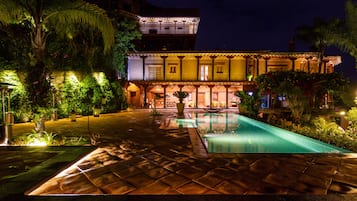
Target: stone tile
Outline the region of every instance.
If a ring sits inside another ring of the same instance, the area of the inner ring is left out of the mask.
[[[268,158],[261,158],[263,159],[259,159],[250,165],[250,170],[257,173],[262,174],[267,173],[274,169],[274,168],[278,167],[280,162],[276,160]]]
[[[114,174],[114,173],[111,172],[109,173],[98,175],[93,175],[90,177],[90,181],[94,184],[99,187],[103,186],[107,184],[115,183],[116,181],[120,179],[119,177]]]
[[[146,174],[152,178],[157,179],[169,174],[170,172],[163,168],[158,167],[156,168],[150,169],[145,171],[145,175]]]
[[[126,181],[134,186],[138,188],[141,187],[148,185],[156,181],[152,178],[143,173],[140,174],[137,174],[133,176],[125,178]]]
[[[313,165],[311,166],[310,166],[305,170],[305,174],[318,176],[319,177],[325,177],[335,175],[337,172],[337,168],[336,166],[328,165]]]
[[[265,194],[263,195],[269,194],[273,194],[278,195],[287,194],[289,190],[288,188],[274,185],[270,184],[271,183],[260,182],[257,186],[257,187],[253,189],[249,189],[249,190],[247,193],[247,194],[252,195]]]
[[[317,186],[323,188],[328,188],[332,181],[332,178],[330,177],[319,178],[317,177],[304,174],[299,177],[298,181],[313,186]]]
[[[348,173],[346,174],[342,174],[339,172],[333,177],[333,181],[337,181],[338,182],[347,184],[352,186],[357,187],[357,175],[353,173],[352,174]]]
[[[286,171],[276,171],[271,173],[264,178],[263,181],[272,185],[283,187],[288,187],[295,183],[300,176],[300,175],[293,171],[289,170],[284,170]]]
[[[236,172],[231,170],[227,168],[216,168],[214,169],[210,171],[209,170],[209,174],[213,174],[214,176],[222,178],[228,180],[232,178],[236,173]]]
[[[125,178],[134,176],[135,175],[139,174],[143,172],[142,170],[133,166],[131,167],[129,167],[125,169],[119,170],[112,170],[115,174],[121,178]]]
[[[236,184],[231,182],[232,181],[224,181],[215,187],[215,190],[221,193],[226,194],[243,194],[248,190]]]
[[[138,188],[135,190],[129,193],[130,194],[134,195],[139,194],[146,194],[153,195],[160,194],[158,195],[169,194],[173,194],[172,190],[171,192],[171,187],[168,185],[160,181],[155,181],[155,182],[145,186]],[[178,192],[174,191],[175,192],[177,193]]]
[[[195,179],[200,177],[206,173],[202,172],[201,171],[191,167],[187,166],[184,166],[186,167],[176,172],[178,174],[186,177],[190,179]]]
[[[118,179],[118,180],[112,183],[105,185],[101,187],[102,191],[106,194],[122,195],[127,194],[130,192],[135,190],[136,188],[133,186],[122,180]]]
[[[357,194],[357,188],[355,185],[354,187],[344,183],[334,182],[333,181],[328,190],[336,193],[344,193],[342,194],[350,193]]]
[[[190,195],[203,194],[209,190],[209,189],[205,187],[194,182],[190,182],[176,189],[179,193],[187,195]]]
[[[314,185],[313,186],[302,182],[297,182],[290,187],[291,189],[292,190],[300,193],[307,194],[325,195],[327,194],[327,188],[324,188]]]
[[[262,179],[264,178],[257,174],[252,173],[254,172],[250,172],[248,171],[246,172],[242,171],[244,172],[239,172],[232,177],[229,181],[234,183],[246,189],[250,189],[254,187],[262,181]]]
[[[213,188],[221,182],[223,181],[223,179],[219,177],[218,178],[215,174],[209,173],[206,174],[199,178],[194,180],[196,182],[204,186],[211,188]]]
[[[95,186],[83,175],[79,175],[75,176],[72,176],[64,178],[64,180],[60,181],[58,181],[60,190],[66,194],[102,194],[102,192]]]
[[[176,173],[172,173],[168,175],[161,178],[160,177],[160,181],[161,181],[171,186],[172,187],[176,188],[181,186],[185,184],[190,182],[191,180],[183,176],[175,174]]]
[[[136,167],[143,170],[149,170],[157,167],[157,165],[153,163],[148,160],[145,160],[141,162],[137,164],[136,163]]]
[[[187,166],[188,165],[184,163],[172,162],[164,166],[163,167],[168,170],[172,172],[175,172]]]

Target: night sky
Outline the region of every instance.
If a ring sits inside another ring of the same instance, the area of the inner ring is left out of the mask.
[[[196,49],[201,50],[260,50],[283,51],[288,51],[288,44],[294,34],[296,27],[303,25],[312,25],[314,17],[319,17],[329,19],[336,17],[344,18],[345,0],[300,0],[296,1],[286,0],[148,0],[148,2],[161,7],[180,7],[199,8],[201,19],[196,42]],[[326,55],[341,55],[343,63],[335,68],[336,71],[341,72],[353,81],[357,81],[357,71],[354,67],[353,58],[339,51],[333,47],[326,49]],[[296,41],[296,51],[309,51],[308,45],[301,41]]]

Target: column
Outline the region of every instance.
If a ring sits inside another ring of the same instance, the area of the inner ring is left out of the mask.
[[[163,80],[166,81],[166,60],[168,56],[161,56],[161,57],[163,60]]]
[[[231,59],[235,57],[233,56],[227,56],[228,60],[228,81],[232,80],[231,79]]]
[[[226,109],[228,109],[228,90],[230,86],[231,85],[224,85],[224,86],[226,90]]]
[[[144,90],[144,108],[147,108],[148,104],[147,106],[147,99],[146,101],[147,97],[147,89],[148,85],[147,84],[143,84]]]
[[[162,85],[164,93],[163,97],[164,101],[162,102],[164,103],[163,107],[166,108],[166,89],[168,85]]]
[[[183,89],[184,85],[178,85],[178,86],[180,90],[181,91],[182,91],[182,87]]]
[[[248,63],[250,56],[248,55],[244,56],[242,57],[244,57],[246,62],[245,69],[246,70],[245,75],[246,80],[248,76]]]
[[[180,61],[180,81],[182,81],[182,61],[185,56],[178,56],[178,57]]]
[[[307,60],[308,70],[308,74],[312,73],[311,72],[310,59],[313,59],[311,58],[313,57],[309,56],[305,58]]]
[[[198,108],[198,87],[199,89],[200,85],[194,85],[196,93],[195,102],[195,108]]]
[[[327,59],[323,59],[324,68],[322,73],[325,74],[327,73],[327,63],[330,61]],[[320,71],[319,73],[321,73]]]
[[[212,82],[214,79],[214,61],[217,56],[210,56],[210,57],[212,61],[212,72],[211,70],[212,78]]]
[[[289,58],[292,62],[292,71],[295,71],[295,60],[298,58],[294,57],[289,57]]]
[[[140,56],[142,59],[142,64],[143,72],[143,76],[142,80],[145,80],[145,58],[146,60],[147,56]]]
[[[197,76],[196,74],[197,79],[195,80],[199,81],[199,76],[200,78],[199,74],[200,64],[200,59],[203,57],[201,56],[195,56],[195,57],[197,60]]]
[[[264,57],[263,57],[265,61],[265,73],[269,72],[268,71],[268,59],[269,61],[270,57],[266,56]]]
[[[262,57],[259,55],[255,55],[254,57],[256,60],[256,64],[257,62],[256,67],[256,76],[259,76],[259,59]]]
[[[208,86],[210,89],[210,105],[209,103],[211,109],[212,107],[212,88],[215,86],[213,85],[208,85]]]

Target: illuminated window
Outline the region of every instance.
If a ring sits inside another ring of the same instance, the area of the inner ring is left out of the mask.
[[[157,80],[162,79],[162,71],[161,73],[162,68],[161,65],[149,65],[148,68],[148,75],[147,75],[149,80]]]
[[[200,80],[203,81],[207,81],[208,79],[208,65],[203,65],[202,67],[201,65],[200,72]]]

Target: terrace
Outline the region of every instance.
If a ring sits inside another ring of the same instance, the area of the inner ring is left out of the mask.
[[[340,154],[203,154],[198,138],[185,128],[165,127],[165,121],[173,117],[174,112],[169,110],[160,110],[163,116],[152,116],[149,110],[133,110],[135,111],[101,115],[99,118],[90,117],[90,130],[99,134],[96,147],[91,146],[73,147],[24,148],[14,147],[1,147],[2,151],[1,164],[3,164],[1,181],[1,198],[9,200],[23,198],[30,198],[34,200],[54,200],[58,199],[69,200],[85,200],[89,199],[104,200],[114,200],[118,198],[167,200],[167,199],[184,200],[190,199],[207,200],[214,198],[221,198],[227,200],[236,200],[240,198],[246,200],[276,200],[280,199],[301,200],[353,200],[357,191],[357,179],[356,175],[357,157],[356,153]],[[46,123],[48,131],[77,135],[88,136],[87,123],[87,117],[81,117],[75,122],[65,119]],[[33,125],[29,123],[14,124],[14,134],[31,130]]]

